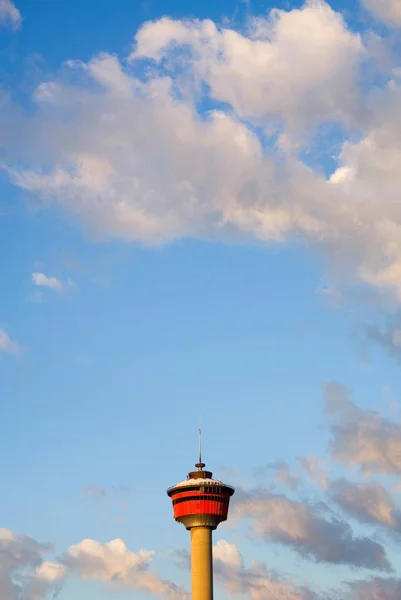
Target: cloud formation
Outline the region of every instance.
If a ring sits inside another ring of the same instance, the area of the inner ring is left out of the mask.
[[[21,21],[21,16],[20,12],[11,0],[0,0],[0,25],[9,24],[15,29],[19,28]]]
[[[302,8],[285,11],[277,10],[251,21],[244,32],[220,27],[211,21],[162,19],[144,24],[137,33],[129,62],[108,54],[99,54],[87,63],[68,61],[53,79],[41,83],[32,94],[30,116],[5,99],[0,125],[5,151],[4,168],[15,185],[39,198],[43,206],[54,201],[97,236],[108,236],[143,244],[160,244],[184,237],[211,239],[249,240],[264,244],[300,241],[321,250],[342,280],[367,284],[401,302],[401,206],[399,202],[401,141],[401,88],[399,71],[379,74],[387,83],[370,94],[369,82],[361,86],[361,68],[365,73],[373,59],[361,36],[351,31],[341,16],[322,0],[309,0]],[[306,151],[323,159],[314,169],[304,162]],[[338,167],[329,179],[323,172],[334,153]],[[337,139],[349,136],[339,150]],[[209,112],[199,108],[206,104],[212,107]]]
[[[401,580],[397,579],[383,579],[377,578],[370,581],[360,582],[354,585],[352,596],[353,600],[398,600],[401,596]]]
[[[297,501],[290,500],[286,496],[273,494],[266,490],[260,489],[252,492],[237,491],[237,498],[233,505],[233,514],[238,518],[243,518],[251,521],[253,535],[269,541],[274,541],[288,546],[303,556],[311,558],[316,561],[337,564],[344,564],[356,567],[364,567],[370,569],[389,570],[390,566],[383,546],[369,538],[355,536],[349,524],[343,520],[331,516],[327,519],[324,515],[326,506],[313,506]]]
[[[81,579],[100,581],[110,584],[122,586],[127,588],[145,591],[159,597],[174,600],[188,600],[188,594],[183,590],[171,582],[159,578],[154,572],[149,569],[154,553],[147,550],[140,550],[136,553],[130,551],[121,539],[116,539],[106,543],[102,543],[87,538],[75,546],[71,546],[61,559],[61,563]]]
[[[66,570],[61,564],[45,561],[43,557],[52,551],[51,545],[41,544],[28,536],[20,536],[7,529],[0,529],[0,594],[1,600],[44,600],[58,589],[66,576]]]
[[[16,355],[21,351],[21,345],[16,342],[12,340],[5,330],[0,329],[0,353],[4,353]]]
[[[84,580],[92,580],[136,590],[142,590],[161,598],[172,600],[188,600],[188,593],[169,581],[161,579],[149,567],[155,553],[145,550],[140,550],[136,553],[129,550],[123,541],[118,539],[107,543],[102,543],[87,539],[68,549],[59,560],[53,562],[45,560],[45,556],[54,552],[51,544],[41,544],[30,537],[16,534],[8,529],[0,529],[0,600],[47,600],[54,597],[68,577],[74,576]]]
[[[349,390],[344,386],[336,382],[332,382],[324,385],[325,409],[330,421],[331,441],[331,452],[333,459],[347,467],[354,467],[359,468],[365,477],[378,474],[388,474],[399,475],[401,471],[401,424],[382,417],[378,412],[361,409],[352,402]]]
[[[282,487],[292,491],[295,491],[298,487],[300,483],[300,478],[297,474],[292,472],[288,464],[284,461],[276,461],[278,462],[268,464],[255,470],[255,475],[262,478],[274,471],[274,482],[278,487]]]
[[[356,111],[358,96],[356,77],[364,51],[360,36],[349,30],[340,14],[335,12],[327,3],[316,0],[308,0],[302,8],[289,11],[273,9],[268,17],[255,18],[250,21],[246,35],[227,29],[220,29],[210,20],[199,21],[195,20],[178,21],[166,18],[145,24],[135,37],[135,46],[130,59],[150,58],[160,63],[184,47],[190,53],[189,59],[196,85],[203,81],[208,85],[213,98],[231,105],[237,115],[263,125],[270,119],[286,125],[286,136],[290,132],[299,133],[309,127],[323,122],[335,120],[348,120]]]
[[[377,18],[391,27],[401,27],[401,5],[399,0],[362,0],[363,3],[368,10]]]
[[[300,482],[298,475],[292,473],[287,463],[281,461],[272,466],[275,470],[275,480],[276,484],[283,486],[292,491],[296,490]]]
[[[324,489],[328,487],[328,481],[326,473],[318,457],[312,456],[305,456],[298,459],[300,465],[305,472],[314,483],[318,486]]]
[[[217,583],[221,586],[231,595],[242,595],[253,600],[302,600],[312,600],[312,595],[309,588],[297,588],[290,580],[280,579],[277,575],[268,572],[264,564],[256,563],[251,563],[249,567],[245,566],[243,557],[235,545],[221,539],[213,548],[214,564],[214,570]]]
[[[398,312],[385,327],[379,327],[376,325],[370,325],[365,328],[367,339],[374,342],[383,348],[389,356],[398,361],[401,361],[401,322],[400,315]]]
[[[74,287],[76,286],[73,282],[69,280],[65,282],[55,277],[49,277],[43,273],[39,272],[34,272],[32,275],[32,281],[34,285],[42,288],[46,288],[58,292],[62,292],[68,287]]]
[[[356,483],[342,478],[331,483],[329,491],[332,499],[346,512],[350,515],[363,522],[371,523],[381,525],[396,531],[401,531],[401,513],[387,489],[383,485],[376,483]]]

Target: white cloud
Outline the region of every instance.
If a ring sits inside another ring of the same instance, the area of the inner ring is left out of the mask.
[[[21,16],[20,12],[11,0],[0,0],[0,25],[5,23],[9,23],[14,28],[18,28],[21,22]]]
[[[370,12],[377,18],[385,23],[390,26],[397,27],[401,27],[401,4],[399,0],[362,0],[363,3]]]
[[[48,277],[43,273],[37,272],[32,273],[32,281],[36,286],[41,287],[47,288],[57,292],[61,292],[67,288],[72,286],[75,287],[75,284],[71,281],[64,282],[59,279],[55,277]]]
[[[310,597],[310,589],[297,589],[290,581],[269,572],[263,564],[255,563],[251,563],[249,567],[245,566],[243,557],[235,545],[224,540],[220,540],[213,548],[214,564],[214,568],[217,583],[227,590],[230,595],[242,595],[253,600],[264,600],[268,598],[270,600],[305,600]]]
[[[357,143],[345,142],[340,158],[341,165],[331,180],[353,211],[350,217],[358,220],[358,227],[355,231],[355,240],[345,247],[348,253],[354,246],[359,262],[356,268],[360,279],[377,288],[391,291],[401,303],[401,206],[399,202],[399,191],[401,183],[401,118],[399,107],[401,100],[401,87],[395,79],[384,93],[379,94],[374,106],[374,125],[363,139]],[[365,211],[365,217],[362,216],[362,205]]]
[[[41,600],[47,598],[54,598],[64,582],[67,575],[67,571],[63,565],[49,561],[45,561],[33,571],[27,579],[25,575],[21,575],[20,579],[24,584],[24,591],[23,600]]]
[[[250,22],[247,36],[229,29],[218,29],[212,21],[176,21],[166,18],[145,24],[135,37],[136,44],[131,58],[145,57],[161,61],[183,46],[190,50],[191,74],[208,84],[215,99],[230,103],[238,115],[260,123],[261,119],[271,119],[285,122],[287,127],[286,137],[291,129],[298,133],[313,125],[330,120],[349,121],[349,115],[355,112],[357,96],[356,75],[364,51],[360,36],[349,31],[340,14],[336,13],[327,3],[319,0],[308,0],[302,8],[286,11],[273,9],[268,17],[254,19]]]
[[[188,595],[185,591],[169,581],[161,579],[149,569],[154,553],[146,550],[140,550],[136,553],[130,551],[122,540],[114,540],[105,544],[87,539],[72,547],[56,562],[45,560],[45,556],[53,552],[52,544],[41,544],[30,537],[16,534],[8,529],[0,529],[0,600],[49,600],[55,596],[66,579],[73,575],[83,580],[92,580],[136,590],[142,590],[159,597],[171,600],[188,600]]]
[[[138,590],[142,590],[163,598],[167,598],[171,600],[188,600],[188,594],[170,581],[160,579],[155,573],[149,570],[149,566],[155,553],[147,550],[140,550],[136,553],[130,551],[121,539],[116,539],[104,544],[94,540],[87,539],[69,548],[62,558],[62,563],[70,569],[75,575],[84,580],[94,580]]]
[[[211,21],[175,21],[169,18],[145,24],[137,33],[135,49],[129,65],[112,55],[100,54],[87,63],[70,63],[61,76],[41,83],[33,96],[38,109],[31,117],[17,113],[16,107],[5,105],[0,120],[7,157],[4,167],[15,184],[46,203],[57,202],[67,214],[84,223],[96,236],[109,236],[137,243],[160,244],[184,237],[208,239],[253,240],[264,244],[298,241],[323,252],[343,280],[366,284],[401,302],[401,206],[398,200],[400,185],[401,135],[401,86],[394,71],[394,79],[373,101],[365,102],[358,86],[360,66],[367,55],[360,36],[348,30],[342,17],[323,1],[313,0],[296,10],[272,12],[269,17],[252,21],[247,34],[219,28]],[[318,148],[324,159],[315,170],[305,165],[293,148],[308,137],[310,145],[316,125],[330,125],[334,120],[359,128],[352,140],[345,143],[338,159],[338,168],[329,181],[320,173],[326,158],[332,158],[332,148]],[[209,84],[207,101],[222,100],[225,107],[205,113],[197,109],[201,82]],[[135,75],[141,70],[140,57],[156,58],[146,80]],[[278,143],[266,144],[260,130],[278,135]]]
[[[6,332],[2,329],[0,329],[0,352],[17,355],[21,350],[21,346],[16,342],[12,340]]]

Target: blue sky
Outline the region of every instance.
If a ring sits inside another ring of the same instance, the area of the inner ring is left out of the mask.
[[[0,218],[2,291],[0,316],[1,468],[0,596],[4,600],[63,600],[167,597],[186,598],[190,575],[179,559],[189,546],[188,533],[174,522],[165,489],[183,478],[196,460],[197,428],[203,422],[205,460],[215,475],[239,488],[231,519],[215,533],[216,598],[307,600],[315,590],[318,598],[399,599],[401,576],[395,541],[401,532],[399,498],[401,426],[399,422],[401,335],[401,215],[398,198],[401,149],[399,32],[401,17],[397,1],[365,2],[225,2],[141,2],[0,0],[0,65],[2,112],[0,119]],[[109,543],[117,538],[126,544],[121,555]],[[141,548],[155,553],[142,559]]]

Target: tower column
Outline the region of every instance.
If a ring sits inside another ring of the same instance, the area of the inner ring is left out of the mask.
[[[192,600],[213,600],[213,576],[212,553],[212,529],[209,527],[196,526],[191,528],[191,560],[192,582]]]

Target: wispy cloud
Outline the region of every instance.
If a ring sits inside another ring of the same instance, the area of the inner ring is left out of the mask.
[[[55,277],[50,277],[40,272],[34,272],[32,275],[32,281],[35,286],[42,288],[46,288],[56,292],[60,293],[64,291],[68,288],[77,287],[75,283],[71,280],[63,281]]]
[[[389,491],[382,485],[378,483],[355,483],[343,478],[335,481],[330,484],[329,492],[333,500],[342,507],[345,512],[357,519],[364,522],[381,525],[395,531],[401,532],[401,512],[396,505]]]
[[[284,461],[277,461],[277,462],[266,465],[255,470],[255,476],[264,478],[269,472],[274,472],[274,481],[277,486],[285,488],[293,491],[296,490],[300,482],[300,479],[298,475],[292,472],[288,464]]]
[[[305,457],[301,457],[298,459],[300,465],[312,481],[320,487],[324,489],[328,487],[328,481],[326,472],[321,460],[317,457],[313,456],[307,456]]]
[[[378,412],[359,408],[352,400],[349,390],[343,385],[337,382],[332,382],[324,385],[325,409],[331,424],[331,457],[346,467],[358,467],[365,477],[380,474],[401,475],[401,424],[381,416]]]
[[[0,0],[0,25],[5,24],[10,24],[15,30],[19,27],[22,19],[20,12],[11,0]]]
[[[0,329],[0,353],[4,353],[16,355],[22,351],[22,346],[16,342],[12,340],[5,330]]]
[[[90,498],[97,502],[106,498],[108,494],[107,490],[105,487],[97,486],[85,486],[82,491],[81,496],[83,498]]]
[[[380,327],[376,325],[368,325],[365,330],[368,340],[374,342],[383,348],[387,353],[391,357],[398,361],[401,361],[401,314],[397,312],[389,321],[385,327]]]
[[[291,500],[283,495],[274,494],[264,489],[258,489],[250,492],[242,490],[237,490],[237,497],[233,504],[233,515],[250,521],[253,535],[259,538],[283,544],[291,548],[303,556],[312,558],[317,561],[335,564],[344,564],[372,569],[387,570],[391,568],[383,546],[375,541],[367,537],[359,537],[354,535],[350,526],[347,522],[337,517],[333,517],[325,505],[309,505],[305,503]],[[330,516],[325,516],[326,511]]]
[[[96,501],[102,500],[107,498],[112,494],[126,494],[130,492],[130,487],[123,485],[100,486],[92,485],[88,485],[83,488],[81,495],[84,498],[91,498]]]
[[[401,5],[399,0],[362,0],[363,3],[368,10],[376,17],[391,27],[397,28],[401,27]]]
[[[214,568],[217,582],[231,595],[242,595],[253,600],[264,600],[268,598],[272,600],[312,600],[312,595],[310,589],[295,586],[290,580],[269,572],[263,564],[253,562],[248,568],[245,564],[243,557],[235,545],[224,540],[220,540],[213,548],[214,562]]]
[[[393,578],[386,579],[376,578],[369,581],[361,581],[356,583],[351,586],[353,592],[351,596],[352,600],[399,600],[401,596],[401,579]]]

